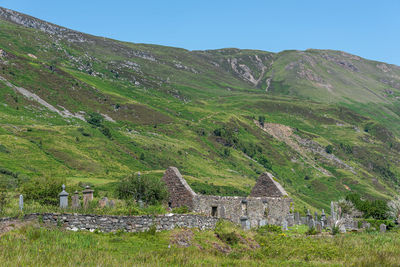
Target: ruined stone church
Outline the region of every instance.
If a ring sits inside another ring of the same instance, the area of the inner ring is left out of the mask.
[[[240,224],[245,228],[249,228],[261,226],[267,224],[281,225],[286,216],[289,214],[292,200],[283,188],[270,173],[263,173],[259,178],[251,193],[248,197],[228,196],[219,196],[203,195],[195,193],[182,176],[177,168],[173,167],[169,167],[162,178],[168,188],[169,194],[169,206],[172,208],[183,206],[187,206],[191,211],[210,216],[226,219],[236,223]]]

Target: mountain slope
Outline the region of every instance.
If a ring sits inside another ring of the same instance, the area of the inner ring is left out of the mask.
[[[0,179],[11,188],[19,181],[37,176],[66,178],[70,183],[91,182],[101,190],[111,190],[114,182],[132,172],[141,171],[160,176],[166,167],[173,165],[179,167],[194,190],[204,193],[245,195],[249,193],[258,175],[267,170],[272,171],[294,199],[298,207],[328,207],[330,201],[353,191],[371,198],[390,198],[395,194],[399,184],[399,128],[400,67],[367,60],[338,51],[314,50],[275,53],[253,50],[225,49],[201,51],[193,51],[163,46],[127,43],[81,33],[55,25],[0,7]]]

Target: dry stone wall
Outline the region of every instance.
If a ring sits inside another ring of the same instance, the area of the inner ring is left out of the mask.
[[[24,220],[39,220],[48,225],[60,226],[70,230],[86,230],[93,231],[97,229],[104,232],[112,232],[120,230],[128,232],[141,232],[149,230],[154,225],[157,231],[167,230],[171,230],[178,227],[187,228],[198,228],[202,230],[209,229],[214,229],[218,219],[213,217],[209,217],[192,214],[170,214],[153,216],[149,215],[141,216],[125,216],[93,215],[71,214],[63,214],[49,213],[41,214],[37,213],[35,214],[30,214],[25,216]],[[12,220],[8,218],[4,220]]]

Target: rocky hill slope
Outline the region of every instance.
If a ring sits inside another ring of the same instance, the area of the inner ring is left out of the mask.
[[[254,184],[258,174],[267,170],[273,172],[294,199],[298,207],[327,207],[330,201],[351,192],[358,192],[369,198],[390,198],[397,193],[399,184],[400,124],[400,67],[368,60],[339,51],[321,50],[270,52],[251,50],[227,49],[196,51],[153,45],[127,43],[77,32],[0,7],[0,180],[12,189],[22,180],[37,176],[66,178],[70,183],[89,182],[104,190],[111,190],[114,182],[132,172],[140,171],[161,175],[163,170],[170,165],[178,166],[194,190],[202,193],[234,195],[247,195]]]

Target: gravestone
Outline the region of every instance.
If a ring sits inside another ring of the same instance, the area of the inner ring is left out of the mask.
[[[318,221],[315,223],[316,227],[316,231],[318,232],[322,232],[322,226],[321,222]]]
[[[310,211],[308,208],[306,217],[307,219],[307,223],[311,223],[309,222],[313,219],[311,213],[310,215]]]
[[[68,195],[69,195],[65,190],[65,186],[63,183],[62,187],[62,191],[59,195],[60,199],[60,208],[68,208]]]
[[[335,223],[332,216],[330,216],[329,218],[328,216],[326,228],[327,227],[333,228],[333,227]]]
[[[321,218],[321,222],[322,228],[326,228],[327,226],[327,220],[326,215],[324,211],[324,209],[322,209]]]
[[[86,210],[89,206],[89,204],[93,199],[93,194],[94,190],[91,189],[90,186],[86,186],[85,190],[83,190],[83,205]]]
[[[314,219],[312,219],[308,222],[308,226],[311,230],[311,228],[315,228],[315,223]]]
[[[385,224],[381,224],[380,227],[380,231],[381,233],[385,233],[387,228]]]
[[[301,225],[307,225],[308,224],[307,217],[301,217],[300,220]]]
[[[298,225],[301,223],[300,220],[300,216],[299,212],[295,212],[294,215],[294,222],[297,226]]]
[[[362,228],[367,229],[369,229],[371,225],[369,224],[371,223],[365,222],[362,223]]]
[[[331,202],[331,216],[333,221],[336,221],[337,219],[337,215],[335,211],[335,207],[334,202]]]
[[[285,218],[284,220],[283,218],[282,227],[283,232],[284,231],[288,231],[288,223]]]
[[[78,191],[75,191],[74,195],[71,197],[72,201],[72,208],[75,209],[79,209],[81,207],[80,198],[79,200],[79,195]]]
[[[99,206],[102,208],[103,208],[109,205],[109,203],[108,205],[109,201],[107,197],[103,197],[99,202]]]
[[[21,212],[23,209],[23,203],[24,205],[23,200],[23,196],[22,193],[19,197],[19,208]]]
[[[114,200],[110,200],[108,203],[108,207],[110,208],[114,208],[115,206],[115,201]]]
[[[344,224],[341,224],[339,228],[339,231],[342,233],[346,233],[346,229]]]
[[[316,211],[314,214],[314,219],[317,223],[318,219],[318,214]]]
[[[286,217],[287,223],[289,227],[293,226],[295,224],[294,219],[294,215],[292,212],[290,215],[289,213]]]

